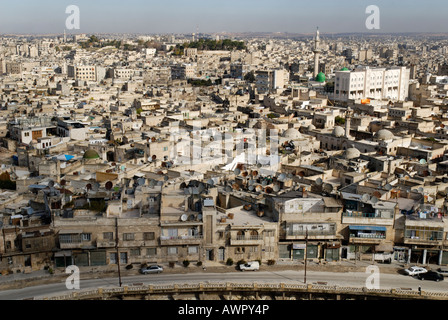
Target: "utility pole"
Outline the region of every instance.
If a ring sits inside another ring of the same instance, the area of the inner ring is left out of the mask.
[[[308,229],[306,229],[305,242],[305,251],[304,256],[305,260],[304,277],[304,282],[306,285],[306,279],[307,263],[307,252],[308,236]]]
[[[119,287],[121,287],[122,283],[121,279],[120,266],[120,259],[118,246],[119,242],[118,231],[118,217],[115,218],[116,236],[116,247],[117,261],[118,271],[119,283]]]

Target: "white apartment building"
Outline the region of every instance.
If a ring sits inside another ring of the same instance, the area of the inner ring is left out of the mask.
[[[106,75],[106,70],[104,67],[88,65],[89,66],[79,65],[68,65],[67,68],[67,73],[69,78],[74,78],[75,80],[88,81],[98,82],[104,79]]]
[[[94,66],[87,66],[69,65],[67,70],[68,74],[68,77],[73,78],[76,80],[89,81],[97,81],[97,76],[96,67]]]
[[[395,101],[405,101],[408,96],[409,89],[410,69],[403,67],[397,67],[388,69],[384,68],[372,68],[366,67],[362,69],[357,69],[353,71],[343,70],[335,72],[335,76],[334,99],[340,101],[345,101],[353,99],[364,99],[368,98],[372,99],[381,100],[385,99]]]
[[[196,77],[196,64],[180,64],[176,65],[172,65],[171,68],[171,76],[172,80],[179,79],[183,80]]]
[[[135,71],[134,69],[116,68],[114,69],[114,73],[113,75],[115,79],[131,79],[131,77],[133,77],[135,73]]]
[[[276,89],[282,88],[288,83],[289,79],[289,73],[285,70],[260,70],[256,72],[256,86],[258,94],[263,94],[268,93]]]

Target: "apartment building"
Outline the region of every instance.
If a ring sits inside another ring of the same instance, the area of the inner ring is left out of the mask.
[[[408,98],[409,90],[409,86],[410,70],[405,67],[398,67],[389,69],[381,68],[372,68],[366,67],[363,69],[358,69],[353,71],[345,70],[340,70],[335,73],[334,99],[340,101],[345,101],[357,99],[364,99],[368,98],[380,100],[404,101]]]

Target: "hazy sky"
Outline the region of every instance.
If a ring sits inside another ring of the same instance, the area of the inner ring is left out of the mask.
[[[65,28],[65,22],[69,14],[65,13],[67,5],[77,5],[80,10],[80,29],[67,32],[72,33],[190,33],[198,30],[205,33],[226,31],[231,32],[274,32],[307,33],[314,32],[318,25],[322,33],[355,32],[448,32],[448,20],[446,16],[448,5],[448,0],[306,0],[270,0],[162,0],[158,1],[146,0],[25,0],[3,1],[0,11],[0,34],[11,33],[62,33]],[[368,5],[377,5],[380,10],[380,30],[368,30],[364,24],[369,15],[365,13]]]

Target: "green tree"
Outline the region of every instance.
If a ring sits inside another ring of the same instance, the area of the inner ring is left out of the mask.
[[[346,124],[345,123],[345,118],[338,116],[336,116],[335,119],[335,124],[342,125]]]
[[[255,76],[255,75],[253,71],[248,72],[244,77],[244,80],[250,83],[254,83],[256,79]]]

